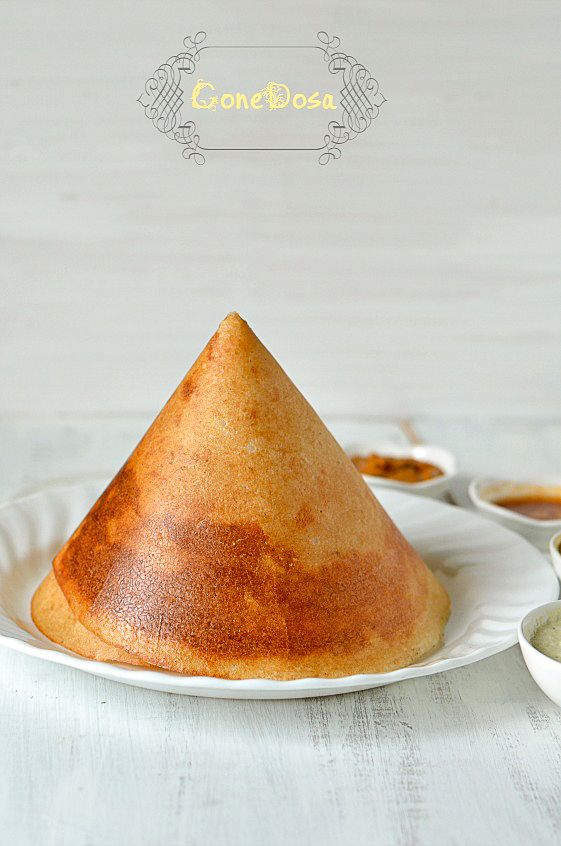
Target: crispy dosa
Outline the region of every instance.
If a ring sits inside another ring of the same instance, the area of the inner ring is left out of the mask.
[[[337,442],[267,349],[236,313],[226,318],[132,454],[52,563],[56,579],[77,622],[103,642],[135,656],[140,662],[186,674],[239,678],[262,677],[280,679],[382,672],[404,666],[427,654],[440,644],[449,611],[448,595],[387,515]]]
[[[52,641],[70,650],[93,660],[115,662],[139,665],[141,662],[131,654],[120,648],[107,644],[86,629],[73,615],[51,569],[34,594],[31,606],[32,619],[39,630]]]

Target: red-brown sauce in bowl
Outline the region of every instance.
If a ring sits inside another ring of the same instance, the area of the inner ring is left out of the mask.
[[[561,520],[561,497],[549,496],[538,494],[528,496],[508,497],[496,500],[494,504],[513,511],[533,519],[540,520]]]

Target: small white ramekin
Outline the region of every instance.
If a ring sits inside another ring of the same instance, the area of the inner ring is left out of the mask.
[[[380,444],[361,442],[345,444],[345,449],[349,456],[360,455],[367,455],[373,453],[384,456],[400,458],[411,458],[433,464],[443,471],[441,475],[423,482],[410,483],[364,474],[362,475],[367,484],[372,488],[380,487],[397,489],[418,495],[436,498],[443,498],[450,488],[450,484],[456,473],[456,461],[453,455],[446,449],[431,444],[400,445],[385,443]]]
[[[548,551],[551,537],[555,533],[561,531],[561,520],[537,520],[498,505],[496,501],[504,498],[531,495],[541,490],[546,489],[561,491],[561,485],[558,479],[518,482],[485,478],[474,478],[470,484],[468,491],[471,502],[481,513],[490,517],[505,526],[519,533],[543,551]]]
[[[561,609],[561,599],[537,607],[531,611],[523,618],[518,627],[518,637],[523,656],[527,667],[535,682],[548,697],[557,705],[561,706],[561,662],[544,655],[531,644],[531,639],[538,625],[544,622],[553,611]]]
[[[559,579],[561,580],[561,531],[559,531],[550,539],[550,554],[553,567]]]

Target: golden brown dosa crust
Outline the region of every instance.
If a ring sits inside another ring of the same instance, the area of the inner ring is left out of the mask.
[[[228,316],[120,472],[55,559],[53,570],[74,614],[91,632],[155,665],[183,673],[241,677],[289,678],[310,675],[331,676],[384,671],[409,663],[439,645],[449,610],[448,596],[374,498],[355,468],[303,397],[245,323],[236,315]]]
[[[141,661],[121,648],[109,645],[98,638],[82,625],[74,616],[51,570],[34,593],[31,605],[32,619],[39,630],[50,640],[80,655],[94,660],[142,665]]]

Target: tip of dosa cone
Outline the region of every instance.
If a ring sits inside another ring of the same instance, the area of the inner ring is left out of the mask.
[[[107,660],[127,660],[187,674],[240,678],[286,679],[313,676],[331,677],[391,670],[411,663],[440,645],[450,607],[446,592],[392,522],[323,423],[245,321],[234,311],[227,316],[133,452],[53,562],[54,575],[35,604],[37,619],[45,620],[44,606],[49,609],[49,623],[38,624],[50,638],[77,652]]]

